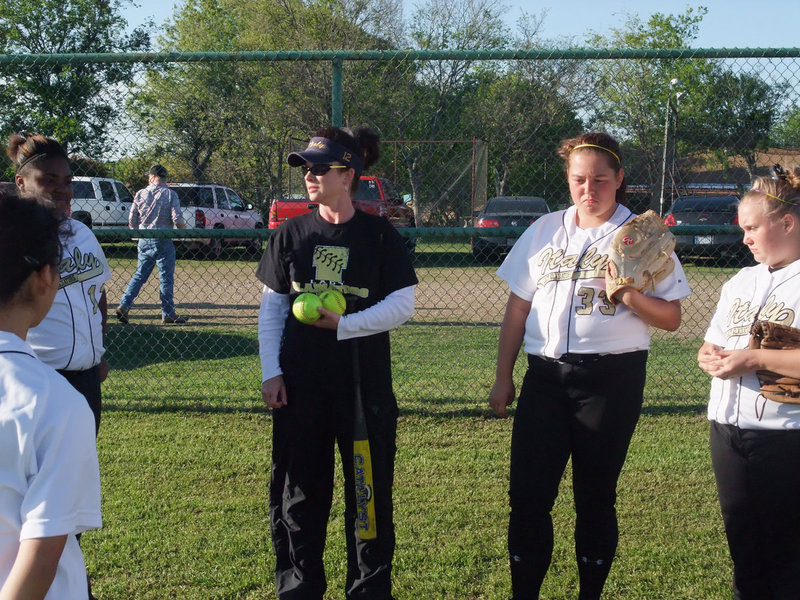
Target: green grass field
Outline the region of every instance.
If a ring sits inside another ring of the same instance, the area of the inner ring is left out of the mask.
[[[96,595],[101,599],[260,599],[274,597],[267,505],[271,417],[260,405],[255,331],[238,331],[219,338],[226,351],[206,356],[205,344],[184,343],[207,333],[186,329],[150,328],[133,355],[114,351],[114,331],[110,338],[115,371],[105,386],[105,408],[99,439],[105,528],[85,534],[83,544]],[[397,599],[502,600],[510,596],[506,549],[508,459],[512,421],[492,418],[485,402],[492,379],[497,327],[405,326],[393,334],[396,389],[414,390],[414,394],[399,394],[400,414],[395,491],[397,538],[394,581]],[[694,359],[699,341],[662,340],[654,342],[645,407],[620,483],[618,506],[621,533],[618,554],[604,597],[631,599],[721,599],[730,597],[730,569],[707,447],[707,424],[704,411],[708,380],[695,374]],[[542,598],[571,599],[578,595],[572,545],[573,510],[568,471],[555,509],[556,549]],[[344,599],[344,548],[340,475],[330,520],[326,560],[330,599]],[[677,362],[685,365],[690,393],[675,394],[662,373]],[[184,335],[180,356],[164,357],[153,349]]]

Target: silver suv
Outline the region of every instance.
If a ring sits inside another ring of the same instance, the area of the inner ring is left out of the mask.
[[[83,176],[74,176],[72,182],[72,189],[71,216],[91,228],[128,228],[128,212],[133,201],[133,196],[128,188],[122,182],[110,178]]]
[[[263,219],[259,213],[253,210],[253,205],[243,201],[239,195],[230,188],[215,184],[183,183],[168,183],[167,185],[178,194],[184,217],[189,228],[222,229],[264,229]],[[219,257],[223,246],[243,245],[252,253],[261,252],[263,240],[250,238],[216,238],[212,239],[176,240],[188,249],[202,249],[209,257]]]

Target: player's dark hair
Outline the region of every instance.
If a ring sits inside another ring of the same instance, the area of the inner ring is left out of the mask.
[[[59,230],[63,220],[52,210],[33,199],[21,198],[15,193],[3,189],[0,193],[0,265],[0,303],[5,304],[12,300],[19,291],[23,284],[34,271],[39,271],[47,265],[58,267],[62,253],[62,246],[59,237]]]
[[[353,130],[348,128],[329,127],[315,132],[314,137],[323,137],[331,140],[351,150],[355,155],[363,157],[364,172],[377,161],[380,155],[379,137],[370,127],[360,127]],[[351,187],[351,193],[355,193],[358,188],[360,172],[356,172]]]
[[[622,155],[619,142],[607,133],[603,132],[588,132],[562,141],[557,153],[563,160],[565,174],[569,170],[569,158],[573,151],[582,152],[593,152],[604,157],[617,175],[622,168]],[[622,205],[626,205],[626,192],[627,184],[624,176],[622,182],[616,191],[615,200]]]
[[[761,201],[764,207],[766,215],[772,219],[779,218],[790,213],[800,220],[800,168],[796,167],[790,171],[778,167],[776,178],[762,176],[754,179],[748,192],[744,194],[740,202],[747,200]]]
[[[10,135],[6,149],[6,153],[13,165],[16,173],[23,176],[30,166],[43,159],[58,157],[68,160],[68,155],[62,145],[55,139],[39,134],[21,132]]]

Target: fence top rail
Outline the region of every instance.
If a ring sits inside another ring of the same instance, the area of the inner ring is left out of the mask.
[[[304,60],[317,61],[340,60],[500,60],[526,59],[530,60],[577,59],[652,59],[731,58],[800,58],[800,48],[686,48],[664,49],[600,48],[567,48],[561,49],[455,50],[299,50],[220,52],[155,52],[133,53],[75,53],[53,54],[0,54],[0,64],[13,65],[33,62],[51,64],[89,63],[142,63],[275,61]]]
[[[230,238],[251,239],[268,239],[275,230],[265,229],[148,229],[109,228],[93,230],[98,240],[106,242],[163,238],[185,240],[220,239]],[[424,227],[402,228],[397,230],[402,237],[411,238],[423,237],[429,239],[460,239],[465,240],[471,237],[519,237],[528,227],[507,227],[492,228],[466,227]],[[732,225],[682,225],[669,227],[670,231],[677,235],[741,234],[741,227]]]

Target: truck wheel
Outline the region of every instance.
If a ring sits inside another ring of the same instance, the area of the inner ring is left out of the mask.
[[[211,260],[216,260],[221,256],[222,250],[222,239],[211,239],[208,244],[203,247],[203,252],[204,258]]]
[[[82,223],[91,229],[92,227],[92,222],[91,215],[86,212],[78,212],[71,215],[71,218]]]
[[[475,239],[471,239],[471,248],[473,256],[476,262],[481,263],[496,263],[501,257],[501,251],[497,247],[476,241]]]
[[[263,247],[263,240],[260,238],[255,238],[250,240],[246,247],[247,253],[254,256],[261,254]],[[255,228],[256,230],[260,230],[264,228],[263,224],[257,224]]]
[[[416,237],[409,237],[404,239],[405,243],[409,253],[413,256],[415,252],[416,247],[417,239]],[[408,228],[412,228],[416,229],[416,225],[413,219],[408,222]]]

